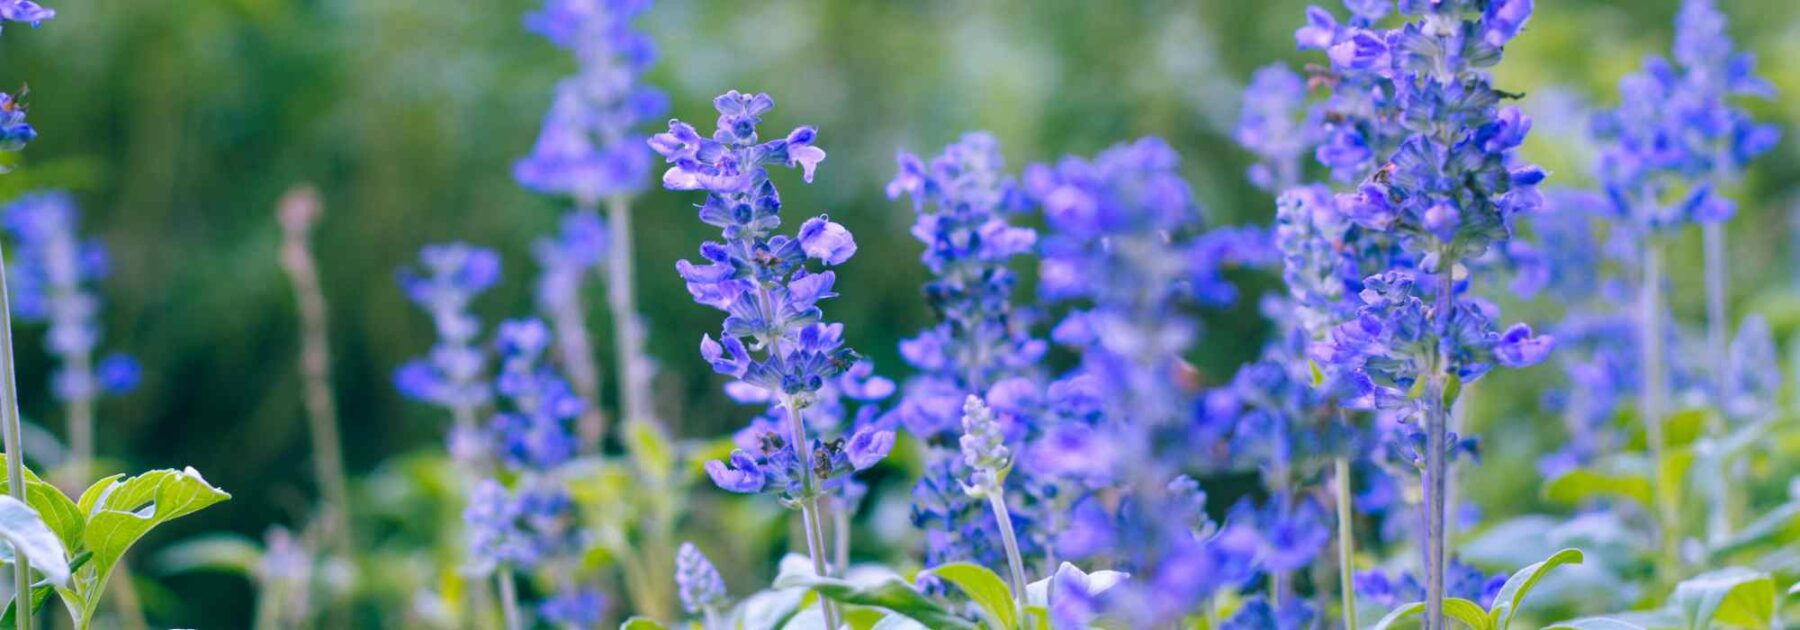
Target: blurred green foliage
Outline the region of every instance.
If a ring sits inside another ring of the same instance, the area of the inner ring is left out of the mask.
[[[0,86],[30,82],[31,119],[42,133],[15,174],[0,178],[0,198],[46,185],[74,189],[85,208],[85,227],[112,247],[116,269],[104,288],[106,345],[134,353],[146,364],[146,388],[102,407],[100,453],[136,467],[195,466],[239,498],[153,536],[151,548],[209,528],[260,536],[269,525],[301,519],[312,495],[296,363],[299,339],[290,291],[276,263],[275,199],[296,181],[313,181],[326,193],[326,216],[316,238],[331,317],[336,377],[351,470],[364,473],[397,454],[438,447],[446,418],[400,399],[389,383],[392,367],[430,345],[430,325],[396,291],[391,271],[428,242],[463,239],[502,250],[508,282],[477,305],[488,322],[531,313],[530,240],[554,227],[560,206],[514,185],[509,167],[532,143],[554,81],[573,70],[567,55],[520,27],[532,0],[65,0],[55,21],[35,31],[16,25],[1,40]],[[1239,87],[1253,69],[1272,60],[1313,61],[1293,51],[1291,35],[1305,3],[1299,0],[1090,1],[662,0],[643,21],[663,51],[650,80],[669,92],[678,118],[707,120],[710,96],[731,88],[770,92],[779,102],[771,126],[817,125],[829,157],[814,185],[783,182],[790,208],[827,211],[857,233],[863,253],[841,273],[831,317],[846,323],[849,339],[892,377],[904,375],[894,345],[927,323],[909,205],[883,196],[896,148],[931,153],[966,130],[991,129],[1016,167],[1150,133],[1163,136],[1182,152],[1191,182],[1218,224],[1269,221],[1272,201],[1243,181],[1247,158],[1231,141]],[[748,414],[725,401],[694,347],[718,317],[689,300],[671,268],[709,233],[690,211],[691,196],[652,190],[637,199],[641,301],[652,328],[649,350],[661,363],[658,407],[681,437],[715,436],[736,428]],[[1545,3],[1501,67],[1500,86],[1532,93],[1556,86],[1604,104],[1617,77],[1669,43],[1675,0],[1559,0]],[[1749,175],[1733,231],[1732,299],[1740,312],[1769,288],[1793,285],[1793,203],[1800,100],[1789,96],[1754,108],[1783,124],[1789,138]],[[1544,368],[1482,382],[1475,421],[1493,446],[1469,493],[1496,514],[1526,510],[1510,497],[1536,496],[1530,454],[1556,436],[1554,420],[1535,413],[1536,386],[1556,377]],[[1760,57],[1784,95],[1800,94],[1800,4],[1788,0],[1724,0],[1736,38]],[[145,593],[158,623],[238,628],[248,616],[249,590],[239,579],[181,576]],[[1256,352],[1264,328],[1251,300],[1214,318],[1201,364],[1213,381]],[[28,330],[22,341],[20,379],[27,416],[60,431],[38,332]],[[1583,183],[1570,133],[1539,128],[1530,157],[1555,169],[1557,183]],[[1699,248],[1688,242],[1673,254],[1677,312],[1699,321]],[[761,561],[754,550],[725,549],[724,561]],[[606,330],[596,288],[594,330]],[[1270,278],[1246,278],[1261,290],[1279,286]],[[180,602],[173,593],[207,593]]]

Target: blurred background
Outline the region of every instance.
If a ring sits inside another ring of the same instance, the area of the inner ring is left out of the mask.
[[[438,410],[404,401],[392,387],[391,370],[431,345],[430,322],[399,294],[392,273],[427,243],[461,239],[502,251],[506,281],[476,304],[486,322],[533,313],[530,241],[552,230],[564,206],[517,186],[510,165],[531,147],[555,81],[575,69],[569,55],[521,27],[532,0],[63,0],[56,20],[37,30],[13,25],[0,40],[0,85],[30,84],[31,120],[41,134],[0,181],[0,200],[46,186],[73,190],[84,212],[82,229],[111,246],[114,268],[103,286],[105,348],[133,353],[144,363],[144,387],[101,406],[99,452],[117,470],[193,465],[236,499],[153,533],[138,556],[198,532],[224,529],[253,537],[303,516],[313,495],[298,371],[299,335],[291,289],[277,262],[276,198],[296,181],[316,183],[326,211],[315,238],[330,314],[335,375],[350,470],[361,477],[404,453],[439,450],[447,419]],[[810,187],[778,175],[789,208],[828,212],[856,233],[862,253],[842,270],[829,317],[845,322],[850,342],[896,380],[905,375],[895,342],[928,324],[910,203],[884,197],[897,148],[930,155],[969,129],[995,132],[1014,168],[1152,133],[1173,143],[1214,224],[1268,223],[1274,204],[1242,176],[1250,158],[1231,141],[1241,87],[1255,68],[1279,59],[1296,67],[1319,59],[1293,51],[1292,30],[1302,21],[1303,0],[1073,1],[659,0],[640,23],[659,43],[661,57],[648,79],[671,96],[674,116],[711,125],[710,98],[728,89],[769,92],[777,101],[770,129],[816,124],[829,158]],[[1615,81],[1651,52],[1668,50],[1676,0],[1546,0],[1499,70],[1498,86],[1527,93],[1528,111],[1540,120],[1528,153],[1562,184],[1581,184],[1579,102],[1610,104]],[[1799,103],[1800,12],[1793,0],[1719,0],[1740,45],[1757,53],[1783,98],[1750,106],[1761,118],[1782,122],[1786,139],[1747,175],[1732,231],[1734,312],[1762,308],[1794,283]],[[694,195],[652,189],[636,200],[639,286],[658,374],[659,410],[681,437],[712,437],[737,429],[751,414],[722,398],[717,379],[694,352],[699,336],[718,327],[717,313],[690,302],[672,267],[713,230],[693,218]],[[1556,436],[1553,419],[1534,420],[1532,379],[1554,379],[1554,369],[1492,378],[1474,420],[1492,443],[1476,500],[1536,495],[1532,453]],[[244,627],[252,593],[240,578],[189,574],[144,584],[152,618],[166,627]],[[1264,326],[1250,298],[1236,311],[1215,316],[1200,364],[1215,382],[1257,351]],[[24,413],[59,432],[40,328],[24,327],[18,351]],[[1700,322],[1698,249],[1697,238],[1672,252],[1677,312]],[[606,331],[598,286],[593,288],[594,331]],[[1517,501],[1491,500],[1483,506],[1498,512],[1526,511]],[[1272,277],[1245,275],[1254,292],[1278,286]],[[1500,430],[1514,423],[1544,423],[1544,431]]]

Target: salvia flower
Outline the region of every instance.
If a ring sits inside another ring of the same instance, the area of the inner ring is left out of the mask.
[[[727,313],[719,340],[704,336],[699,350],[715,371],[734,377],[739,384],[761,390],[792,414],[815,404],[819,390],[859,364],[859,356],[843,344],[841,325],[824,322],[819,301],[833,297],[834,271],[809,269],[809,259],[830,267],[846,262],[857,249],[850,231],[823,215],[804,221],[795,238],[774,232],[780,225],[780,199],[766,166],[801,167],[808,182],[825,154],[812,144],[817,132],[802,126],[781,139],[761,142],[756,130],[762,115],[774,106],[767,94],[748,95],[733,91],[714,99],[719,126],[711,138],[703,138],[689,124],[671,120],[669,131],[652,137],[649,144],[671,164],[662,181],[674,190],[704,190],[709,194],[699,209],[700,220],[722,229],[722,241],[708,241],[699,249],[705,264],[681,260],[676,267],[696,302]],[[718,486],[734,492],[774,491],[801,500],[815,478],[824,480],[824,488],[841,487],[850,473],[873,465],[893,448],[893,433],[864,426],[847,440],[797,440],[793,432],[769,431],[762,435],[756,453],[739,449],[726,461],[711,461],[705,468]]]
[[[35,129],[26,121],[26,108],[18,98],[10,94],[0,93],[0,151],[16,151],[37,137]],[[19,96],[24,96],[22,91]]]
[[[35,27],[41,23],[55,17],[55,11],[30,0],[0,0],[0,20],[28,23]]]
[[[1752,159],[1774,147],[1780,133],[1774,125],[1757,123],[1743,110],[1730,104],[1733,98],[1745,96],[1763,98],[1774,96],[1771,84],[1755,75],[1755,57],[1733,50],[1724,19],[1710,0],[1686,0],[1677,18],[1674,63],[1656,56],[1646,60],[1642,71],[1620,80],[1618,108],[1596,115],[1593,132],[1603,141],[1599,177],[1619,216],[1633,218],[1641,226],[1657,230],[1673,229],[1689,222],[1721,222],[1734,215],[1735,205],[1717,190]]]
[[[432,317],[440,341],[428,357],[407,363],[395,375],[402,392],[415,399],[454,408],[471,408],[487,403],[491,390],[481,379],[486,359],[476,342],[480,334],[480,321],[468,310],[473,299],[496,283],[500,275],[499,258],[493,251],[460,243],[426,246],[420,253],[421,267],[404,269],[398,275],[405,294]]]
[[[538,605],[538,610],[544,621],[562,627],[588,628],[598,626],[605,614],[607,600],[600,590],[592,588],[576,588],[555,594]]]
[[[723,579],[709,559],[692,542],[684,542],[677,551],[675,577],[679,596],[684,609],[691,614],[699,614],[707,610],[720,608],[729,603],[729,596]]]
[[[492,427],[496,435],[502,460],[509,467],[541,473],[551,471],[574,457],[577,447],[571,422],[583,412],[585,404],[543,358],[552,339],[549,328],[538,319],[503,321],[496,334],[502,360],[501,371],[495,382],[495,389],[508,404],[493,418]]]
[[[642,84],[640,79],[656,57],[651,38],[632,29],[631,21],[650,6],[648,0],[547,0],[542,10],[526,17],[527,27],[572,52],[581,66],[578,72],[558,83],[555,98],[532,153],[514,166],[514,176],[521,184],[539,192],[574,198],[580,206],[590,208],[606,197],[636,192],[643,186],[652,164],[636,129],[642,122],[664,113],[667,99],[658,91]]]
[[[927,164],[912,153],[899,153],[899,171],[888,187],[889,197],[909,195],[918,214],[911,232],[925,247],[920,258],[934,276],[924,289],[927,302],[941,319],[938,324],[901,343],[901,354],[920,374],[908,381],[897,417],[914,433],[927,440],[955,435],[964,396],[985,394],[987,388],[1007,378],[1029,374],[1048,346],[1030,335],[1031,314],[1012,305],[1012,291],[1018,280],[1007,266],[1011,258],[1030,252],[1036,244],[1036,232],[1008,221],[1023,208],[1018,186],[1006,174],[998,143],[990,134],[968,133]]]
[[[18,242],[11,270],[13,312],[23,321],[49,323],[46,346],[61,364],[53,378],[53,392],[62,401],[91,400],[100,395],[127,392],[141,380],[137,363],[126,355],[110,355],[95,363],[94,353],[101,336],[98,321],[100,302],[93,285],[106,276],[110,265],[105,246],[96,239],[81,239],[77,231],[79,216],[72,196],[63,191],[30,193],[9,204],[4,211],[5,228]]]
[[[978,397],[970,395],[965,403],[963,421],[964,432],[960,440],[963,461],[973,473],[965,486],[968,493],[976,497],[984,497],[999,491],[1002,477],[1005,471],[1011,464],[1011,453],[990,409]]]
[[[1319,142],[1321,137],[1321,110],[1306,107],[1306,81],[1284,65],[1277,63],[1257,69],[1243,95],[1243,108],[1235,139],[1259,159],[1247,172],[1251,183],[1265,190],[1279,192],[1297,185],[1302,177],[1303,159]]]

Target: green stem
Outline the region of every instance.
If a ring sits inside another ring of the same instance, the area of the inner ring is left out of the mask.
[[[8,495],[22,503],[27,502],[25,468],[23,458],[22,431],[18,405],[10,311],[10,295],[7,285],[3,253],[0,253],[0,435],[5,449]],[[14,550],[15,592],[28,599],[32,584],[29,562],[25,555]],[[32,606],[15,606],[17,630],[32,630]]]
[[[821,577],[829,576],[830,572],[824,556],[825,543],[819,511],[819,499],[812,461],[812,455],[800,406],[792,396],[782,396],[782,403],[786,409],[790,427],[792,446],[797,454],[802,472],[802,496],[799,501],[809,554],[816,574]],[[828,629],[834,630],[838,627],[835,607],[829,599],[821,597],[819,601],[822,615]]]
[[[1444,350],[1450,334],[1453,300],[1455,262],[1446,245],[1439,248],[1434,312],[1436,345],[1429,360],[1425,404],[1426,442],[1424,485],[1426,516],[1426,610],[1425,627],[1429,630],[1447,630],[1443,609],[1447,563],[1446,516],[1448,449],[1447,438],[1450,402],[1447,398],[1449,361]]]
[[[1003,488],[995,487],[988,492],[989,503],[995,513],[1006,553],[1019,618],[1023,619],[1027,605],[1026,598],[1027,583],[1024,571],[1022,558],[1008,507],[1005,501]]]
[[[614,327],[614,340],[620,378],[622,415],[625,422],[653,422],[650,403],[650,378],[643,348],[643,330],[635,305],[633,239],[629,201],[625,196],[615,196],[609,200],[608,214],[610,242],[607,267],[608,279],[608,300]]]
[[[1334,476],[1336,507],[1338,522],[1337,527],[1339,575],[1345,630],[1354,630],[1358,628],[1354,587],[1354,528],[1351,500],[1351,483],[1349,459],[1340,456],[1334,460]]]
[[[1645,380],[1640,391],[1640,414],[1645,424],[1647,441],[1652,459],[1654,486],[1653,508],[1657,519],[1660,550],[1656,562],[1658,580],[1666,584],[1672,584],[1677,570],[1679,534],[1675,508],[1671,501],[1673,482],[1665,473],[1662,465],[1667,455],[1665,429],[1663,425],[1666,401],[1664,388],[1666,383],[1663,346],[1661,285],[1663,281],[1663,255],[1661,244],[1650,231],[1646,230],[1643,244],[1644,254],[1639,307],[1643,371]]]
[[[523,630],[522,616],[519,609],[517,589],[514,576],[510,567],[502,566],[497,571],[497,578],[500,602],[503,616],[504,626],[507,630]]]

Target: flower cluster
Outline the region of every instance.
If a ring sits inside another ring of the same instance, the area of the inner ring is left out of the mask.
[[[539,320],[504,321],[496,333],[502,360],[502,367],[494,388],[508,402],[507,409],[495,415],[492,424],[502,462],[512,468],[540,473],[552,471],[575,456],[576,444],[570,424],[583,410],[584,402],[571,391],[566,381],[543,361],[551,340],[549,328]]]
[[[635,128],[644,121],[662,114],[668,106],[662,93],[639,82],[641,76],[656,58],[653,40],[631,29],[631,21],[650,6],[649,0],[547,0],[542,10],[526,17],[527,28],[572,51],[580,65],[580,71],[557,84],[556,95],[532,153],[515,165],[514,176],[523,186],[543,193],[573,197],[580,207],[593,208],[605,197],[635,192],[643,186],[651,164]]]
[[[1012,291],[1018,279],[1007,266],[1013,257],[1030,252],[1036,243],[1036,232],[1009,224],[1008,218],[1023,208],[1019,189],[1004,173],[1004,162],[996,139],[985,133],[969,133],[927,164],[911,153],[899,153],[899,171],[888,187],[889,196],[911,195],[917,215],[911,234],[925,246],[921,259],[934,278],[925,286],[926,301],[940,317],[939,324],[900,344],[903,358],[921,373],[906,383],[906,394],[896,414],[912,433],[928,440],[954,435],[965,395],[980,394],[1006,378],[1030,375],[1048,345],[1030,336],[1030,314],[1012,306]]]
[[[1306,82],[1282,63],[1266,66],[1256,71],[1244,93],[1243,108],[1235,139],[1259,159],[1248,171],[1249,180],[1260,189],[1277,192],[1288,190],[1300,182],[1304,158],[1309,150],[1317,146],[1322,138],[1322,109],[1306,106]]]
[[[452,454],[468,462],[480,458],[482,452],[475,425],[477,411],[491,399],[492,387],[484,378],[488,354],[477,342],[481,332],[480,320],[468,309],[474,298],[494,285],[500,277],[500,261],[496,252],[462,243],[427,245],[420,251],[420,268],[403,269],[399,274],[399,281],[405,294],[432,317],[438,340],[428,355],[405,363],[395,373],[397,389],[410,398],[450,409],[456,417],[457,429],[452,435]]]
[[[111,354],[95,362],[92,355],[101,338],[97,319],[100,303],[92,285],[107,275],[110,266],[105,246],[96,239],[80,239],[77,228],[79,216],[71,195],[58,191],[27,194],[4,208],[4,225],[18,244],[11,267],[12,311],[23,321],[48,322],[47,346],[61,364],[53,379],[53,390],[58,399],[65,401],[91,400],[101,394],[118,394],[134,389],[142,378],[136,360],[125,354]]]
[[[1599,178],[1619,217],[1632,218],[1642,229],[1667,230],[1689,222],[1722,222],[1734,215],[1735,205],[1716,188],[1754,157],[1772,149],[1780,135],[1775,125],[1757,123],[1744,111],[1729,105],[1730,99],[1737,96],[1772,97],[1773,86],[1755,75],[1755,56],[1734,51],[1723,17],[1709,0],[1686,0],[1677,19],[1674,63],[1656,56],[1646,60],[1642,72],[1623,78],[1619,85],[1620,104],[1616,109],[1598,114],[1594,120],[1594,132],[1602,142]]]
[[[860,357],[842,344],[842,325],[825,322],[818,301],[834,297],[835,272],[809,270],[808,259],[832,266],[843,264],[857,251],[849,230],[821,215],[803,222],[795,238],[775,233],[780,224],[780,196],[768,174],[767,165],[800,166],[808,182],[826,154],[812,144],[817,134],[811,127],[799,127],[782,139],[761,142],[755,129],[774,101],[765,94],[748,95],[732,91],[715,99],[719,127],[711,138],[702,137],[688,124],[672,120],[668,132],[651,137],[649,144],[671,164],[662,181],[674,190],[705,190],[709,194],[699,209],[700,220],[722,229],[722,241],[706,241],[700,250],[704,265],[681,260],[676,267],[696,302],[727,313],[719,340],[704,336],[700,352],[716,371],[763,392],[790,415],[816,404],[820,390],[857,366]],[[824,479],[826,489],[841,485],[851,472],[869,467],[886,455],[893,445],[893,432],[863,427],[847,440],[805,440],[801,417],[784,417],[797,432],[763,431],[754,453],[739,448],[726,462],[709,461],[707,470],[719,487],[736,492],[779,491],[799,500],[814,491],[813,478]]]
[[[679,548],[676,558],[676,576],[678,594],[684,610],[691,614],[698,614],[710,609],[717,609],[728,603],[729,597],[723,579],[709,559],[692,542],[684,542]]]
[[[533,253],[542,270],[537,286],[537,300],[543,311],[555,313],[580,299],[580,290],[589,274],[602,263],[607,254],[608,230],[596,213],[576,212],[567,215],[562,219],[560,233],[538,239],[533,245]]]
[[[1512,155],[1530,129],[1530,119],[1501,101],[1506,95],[1490,86],[1482,69],[1496,63],[1506,42],[1516,35],[1530,15],[1530,2],[1490,2],[1402,3],[1402,13],[1420,18],[1392,31],[1375,30],[1366,23],[1339,25],[1322,9],[1309,10],[1309,24],[1296,34],[1303,48],[1327,49],[1337,85],[1326,128],[1337,144],[1382,149],[1391,142],[1369,143],[1371,137],[1391,139],[1392,153],[1369,152],[1377,165],[1353,193],[1338,194],[1330,203],[1297,195],[1284,203],[1283,227],[1290,239],[1284,247],[1290,276],[1304,280],[1293,287],[1312,309],[1344,315],[1340,296],[1356,295],[1356,317],[1341,322],[1315,349],[1313,358],[1363,383],[1362,406],[1403,405],[1413,385],[1435,374],[1454,374],[1467,383],[1496,365],[1523,366],[1542,361],[1552,344],[1520,324],[1501,333],[1495,329],[1493,306],[1468,294],[1467,267],[1462,265],[1511,237],[1513,217],[1538,208],[1543,170],[1517,162]],[[1343,159],[1320,148],[1320,158],[1341,174],[1371,158]],[[1347,251],[1376,258],[1372,260],[1342,259],[1326,253]],[[1360,286],[1347,274],[1367,273]]]

